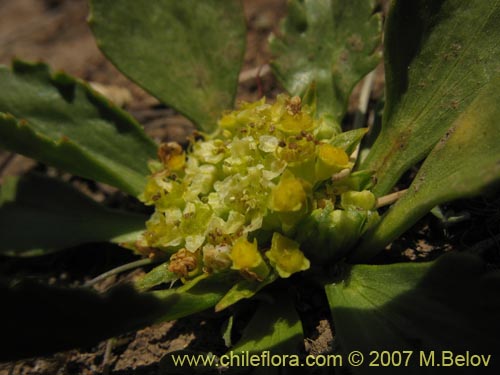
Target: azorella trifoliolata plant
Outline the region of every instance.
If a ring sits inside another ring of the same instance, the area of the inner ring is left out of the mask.
[[[160,161],[151,165],[153,173],[141,198],[148,205],[154,205],[155,212],[147,223],[147,229],[139,245],[143,250],[158,249],[171,254],[168,270],[179,278],[188,279],[198,275],[237,270],[244,278],[261,281],[276,275],[285,279],[295,273],[309,269],[311,261],[329,259],[339,256],[338,251],[345,251],[378,219],[374,195],[367,190],[362,190],[370,179],[366,173],[350,174],[354,163],[349,156],[364,132],[360,130],[336,134],[324,119],[315,119],[314,106],[302,105],[300,98],[280,95],[273,104],[266,103],[265,99],[252,103],[242,103],[239,109],[225,114],[218,122],[219,130],[215,135],[192,139],[187,153],[174,143],[163,144],[158,152]],[[322,241],[328,241],[328,246],[313,246]]]
[[[0,256],[39,256],[85,244],[81,252],[103,241],[124,245],[156,259],[139,259],[110,270],[76,288],[32,282],[40,277],[19,272],[0,274],[0,299],[5,306],[0,332],[7,345],[0,353],[0,361],[93,345],[101,340],[160,321],[173,320],[209,309],[224,310],[216,319],[225,319],[224,341],[228,351],[293,355],[315,334],[313,323],[325,320],[325,307],[330,309],[335,339],[334,352],[362,354],[366,360],[374,353],[434,353],[444,348],[451,353],[491,353],[499,344],[500,276],[495,238],[473,244],[473,251],[454,240],[455,251],[428,262],[404,262],[396,245],[383,257],[381,252],[435,207],[455,200],[497,191],[500,178],[499,104],[500,1],[430,0],[390,1],[384,33],[385,98],[382,119],[369,105],[371,136],[355,151],[366,129],[341,132],[354,86],[380,63],[381,31],[380,0],[288,0],[288,13],[269,43],[271,71],[287,93],[271,102],[244,103],[232,112],[247,41],[243,5],[241,0],[114,0],[91,0],[89,21],[98,46],[118,69],[165,105],[188,118],[199,131],[185,150],[175,143],[157,144],[145,134],[139,123],[85,83],[60,72],[53,74],[45,64],[15,61],[12,68],[0,67],[0,146],[81,177],[112,186],[143,201],[151,210],[118,210],[89,198],[58,178],[32,175],[6,180],[0,188]],[[131,285],[118,285],[103,294],[91,287],[101,279],[158,261],[162,262]],[[422,374],[422,367],[408,357],[407,373]],[[361,97],[369,98],[373,73],[362,84]],[[344,371],[360,374],[370,373],[367,363]],[[419,251],[410,234],[402,242]],[[493,357],[487,373],[500,373]],[[375,208],[390,204],[381,219]],[[488,237],[499,232],[488,227]]]

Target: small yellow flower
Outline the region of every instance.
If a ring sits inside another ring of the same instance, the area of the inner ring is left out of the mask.
[[[277,128],[286,133],[298,134],[304,131],[310,130],[316,126],[316,125],[312,117],[307,112],[303,110],[300,97],[297,96],[290,98],[283,96],[279,96],[277,101],[273,107],[276,112],[280,113],[280,117],[277,123]]]
[[[284,278],[288,278],[291,274],[309,269],[310,263],[303,253],[299,248],[299,244],[296,242],[276,232],[275,231],[272,238],[271,249],[264,254],[271,260],[271,264],[277,271],[280,277]]]
[[[143,192],[140,197],[140,198],[144,203],[148,205],[152,205],[161,197],[164,192],[164,190],[159,185],[156,179],[152,177],[148,179],[146,186]]]
[[[303,185],[299,179],[295,178],[291,172],[286,171],[282,176],[278,185],[273,189],[271,200],[271,209],[277,212],[292,212],[301,210],[304,206],[306,202],[306,194]]]
[[[333,166],[342,167],[347,166],[349,162],[349,158],[345,151],[341,148],[335,147],[329,144],[323,143],[318,146],[318,158],[324,163],[329,166]]]
[[[342,149],[331,145],[326,143],[323,143],[317,146],[316,176],[318,181],[324,180],[328,178],[333,174],[352,166],[349,161],[349,157],[346,152]]]
[[[238,121],[237,120],[236,111],[235,111],[225,114],[219,121],[219,126],[224,129],[231,129],[235,127]]]
[[[258,246],[256,238],[253,242],[249,242],[245,237],[239,237],[234,243],[230,253],[230,257],[233,263],[232,269],[238,270],[247,276],[252,276],[257,279],[262,280],[269,274],[269,268],[263,259],[261,254],[258,250]]]
[[[297,134],[303,132],[301,131],[306,131],[312,129],[315,125],[312,118],[306,113],[291,114],[286,111],[283,115],[280,123],[278,123],[278,128],[283,131],[287,133]]]

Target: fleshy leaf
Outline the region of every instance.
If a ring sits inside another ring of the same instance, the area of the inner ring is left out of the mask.
[[[360,246],[352,256],[352,260],[356,262],[367,260],[408,229],[435,206],[455,199],[467,197],[479,194],[489,187],[500,182],[500,138],[499,127],[500,109],[498,105],[500,98],[500,79],[495,79],[483,89],[474,101],[469,104],[462,114],[453,124],[429,155],[419,171],[409,189],[388,212],[378,226],[366,236]]]
[[[494,1],[441,0],[417,0],[413,1],[395,1],[388,17],[385,38],[386,103],[381,132],[360,168],[374,170],[377,182],[374,191],[377,196],[385,195],[391,189],[406,170],[424,158],[450,127],[454,121],[468,106],[476,98],[482,87],[498,75],[500,64],[498,57],[500,53],[500,2]]]
[[[283,353],[296,353],[298,349],[303,343],[303,334],[301,322],[290,297],[283,291],[273,294],[273,300],[270,302],[262,302],[257,311],[245,329],[241,338],[231,350],[235,353],[239,353],[243,351],[248,351],[252,353],[260,353],[267,350],[274,354]]]
[[[156,145],[143,131],[134,119],[97,93],[84,83],[62,73],[51,74],[48,67],[43,64],[31,64],[15,60],[12,70],[0,66],[0,147],[25,155],[75,174],[115,186],[133,195],[141,194],[146,182],[146,177],[149,173],[147,165],[148,160],[156,157]]]
[[[19,179],[14,177],[7,179],[0,189],[0,253],[19,256],[41,255],[51,251],[58,250],[85,243],[101,241],[108,241],[119,243],[132,240],[139,237],[144,228],[144,223],[147,218],[142,215],[109,209],[99,204],[76,190],[64,182],[38,175],[28,175]]]
[[[293,95],[304,96],[311,84],[315,84],[317,99],[317,109],[319,114],[332,114],[335,120],[340,123],[347,109],[348,99],[355,84],[377,65],[380,60],[380,55],[376,50],[380,42],[380,17],[373,14],[375,1],[367,0],[351,0],[347,1],[335,0],[290,0],[288,14],[283,23],[281,35],[273,38],[270,45],[275,58],[272,64],[275,74],[286,89]]]
[[[495,355],[500,344],[499,331],[500,301],[497,296],[500,285],[500,271],[489,269],[479,257],[465,253],[451,253],[443,256],[436,261],[423,263],[404,263],[388,265],[356,265],[347,270],[345,279],[338,283],[327,285],[325,289],[332,313],[341,350],[346,353],[355,350],[363,352],[368,360],[370,351],[395,350],[403,354],[403,364],[406,359],[405,350],[413,351],[404,372],[413,374],[436,373],[436,367],[420,365],[421,351],[428,357],[431,351],[435,351],[435,363],[441,364],[442,351],[450,351],[455,355],[462,355],[466,352],[487,356],[493,354],[487,367],[475,367],[475,373],[498,373],[500,362]],[[350,369],[355,373],[371,373],[366,360],[362,367]],[[384,367],[384,373],[401,373],[401,367]],[[453,374],[461,368],[453,366]]]
[[[90,23],[98,45],[111,61],[126,75],[163,102],[173,107],[191,119],[203,130],[208,132],[215,129],[216,121],[222,111],[232,107],[238,83],[238,76],[245,48],[245,24],[240,0],[208,0],[204,1],[190,0],[177,1],[173,0],[142,1],[130,0],[92,0]]]

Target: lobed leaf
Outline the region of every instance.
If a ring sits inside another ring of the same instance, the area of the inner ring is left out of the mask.
[[[27,256],[40,255],[78,245],[91,242],[107,241],[118,243],[137,239],[144,230],[145,216],[111,209],[102,206],[64,182],[38,175],[27,175],[21,178],[9,178],[0,188],[0,254],[20,256]]]
[[[408,190],[390,209],[376,228],[366,236],[351,257],[352,261],[358,262],[367,260],[408,229],[435,206],[452,200],[480,194],[500,181],[500,138],[499,127],[500,109],[498,105],[500,98],[500,79],[496,78],[481,91],[452,125],[428,156]]]
[[[156,145],[143,131],[134,119],[97,93],[84,83],[62,73],[51,74],[48,67],[42,63],[32,64],[14,60],[12,70],[0,66],[0,146],[78,175],[115,186],[132,195],[141,194],[146,182],[146,177],[149,173],[147,165],[148,160],[156,157]]]
[[[500,1],[438,0],[427,0],[405,1],[395,0],[388,17],[385,35],[386,101],[381,132],[360,168],[373,170],[378,182],[373,191],[379,196],[387,194],[406,170],[424,158],[450,127],[459,115],[469,107],[484,86],[498,76],[500,65],[498,57],[500,53]]]
[[[381,29],[380,17],[374,14],[375,0],[290,0],[288,14],[283,23],[281,34],[273,38],[270,44],[271,50],[275,57],[271,67],[282,85],[293,95],[303,96],[312,84],[315,86],[317,98],[317,109],[320,114],[331,114],[339,124],[346,111],[350,94],[355,85],[365,75],[376,67],[381,56],[376,50],[380,43]]]
[[[472,354],[493,355],[487,367],[475,367],[475,373],[498,374],[500,362],[494,354],[500,343],[498,335],[500,328],[498,317],[500,310],[498,291],[500,287],[500,271],[489,269],[479,257],[465,253],[449,253],[432,262],[383,265],[356,265],[349,268],[343,281],[325,286],[341,350],[346,353],[355,350],[363,352],[366,359],[373,359],[372,351],[413,351],[404,372],[413,374],[436,373],[434,366],[422,366],[420,351],[428,356],[431,351],[435,351],[435,363],[441,364],[441,351],[451,351],[455,355],[468,353]],[[369,373],[368,360],[361,367],[351,368],[354,373]],[[384,367],[384,373],[401,373],[401,367]],[[453,373],[461,373],[459,367],[453,367]],[[402,360],[403,365],[407,357],[403,355]]]
[[[232,107],[238,83],[238,77],[245,49],[245,23],[241,3],[237,0],[208,0],[204,1],[188,0],[179,1],[173,0],[141,1],[131,0],[92,0],[89,22],[98,44],[107,57],[126,75],[163,102],[173,107],[196,123],[200,129],[209,132],[215,129],[217,119],[222,111]]]

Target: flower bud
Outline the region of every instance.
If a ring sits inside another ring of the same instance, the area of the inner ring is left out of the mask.
[[[348,191],[342,194],[341,195],[341,206],[345,209],[352,208],[357,209],[370,210],[374,210],[376,206],[376,198],[373,193],[367,190],[359,191]]]

